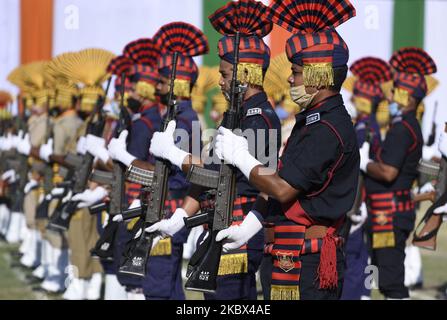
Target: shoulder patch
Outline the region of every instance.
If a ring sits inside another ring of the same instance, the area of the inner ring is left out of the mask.
[[[402,117],[401,116],[397,116],[392,119],[392,124],[394,124],[402,121]]]
[[[131,119],[132,122],[134,122],[140,119],[141,117],[141,113],[137,113],[133,115]]]
[[[260,108],[252,108],[248,110],[246,114],[246,118],[247,117],[255,115],[259,115],[262,114],[262,109]]]
[[[311,114],[306,117],[306,126],[308,126],[309,125],[320,121],[320,113],[313,113],[315,114]]]
[[[358,123],[355,128],[357,130],[362,130],[366,129],[366,124],[363,122],[359,123]]]

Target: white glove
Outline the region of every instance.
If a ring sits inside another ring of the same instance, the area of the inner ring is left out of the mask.
[[[419,190],[419,194],[429,193],[435,191],[435,189],[432,183],[430,182],[428,182],[422,186]]]
[[[87,151],[86,144],[86,138],[83,136],[81,136],[78,141],[77,144],[76,148],[76,152],[81,155],[85,155]]]
[[[75,195],[70,199],[73,201],[78,201],[80,202],[77,207],[78,208],[83,208],[91,206],[106,197],[108,193],[106,189],[100,186],[99,186],[94,189],[95,190],[88,189],[81,193]]]
[[[239,226],[232,226],[219,232],[216,237],[216,241],[224,240],[223,249],[224,252],[227,252],[231,250],[237,249],[244,245],[257,233],[263,228],[262,224],[253,212],[249,212],[249,213],[244,220]]]
[[[17,148],[19,142],[23,139],[24,134],[25,133],[21,130],[20,129],[17,135],[12,135],[12,146],[13,148]]]
[[[350,233],[351,234],[358,230],[365,222],[367,218],[368,214],[367,213],[367,208],[365,202],[363,202],[360,208],[360,215],[353,214],[350,218],[353,223],[351,226],[349,234]]]
[[[447,134],[446,132],[442,132],[440,136],[438,145],[438,149],[442,154],[445,157],[447,157]]]
[[[167,129],[163,132],[156,132],[154,133],[150,143],[150,147],[149,151],[156,157],[168,160],[174,165],[181,169],[185,157],[190,154],[175,146],[174,139],[174,134],[176,127],[176,122],[173,120],[168,123]]]
[[[50,193],[45,196],[46,201],[47,200],[50,200],[58,196],[63,194],[65,191],[65,189],[63,188],[56,188],[58,187],[51,189]]]
[[[1,179],[10,183],[14,183],[17,179],[16,178],[16,174],[15,170],[11,169],[6,171],[2,174],[2,175]]]
[[[429,146],[425,146],[424,144],[422,152],[422,159],[426,161],[430,161],[433,157],[440,157],[440,155],[435,145]]]
[[[107,163],[110,158],[109,153],[105,146],[105,141],[103,138],[88,134],[86,140],[86,150],[95,157],[99,158],[102,162]]]
[[[31,144],[29,136],[29,134],[27,134],[21,139],[17,140],[17,145],[16,147],[18,152],[24,155],[28,156],[30,153],[32,147]]]
[[[236,135],[230,130],[223,127],[218,128],[218,134],[216,137],[215,153],[220,159],[240,169],[243,174],[249,179],[250,173],[253,168],[259,165],[263,164],[260,162],[249,153],[248,146],[248,141],[244,137]]]
[[[4,151],[8,151],[12,149],[13,145],[13,141],[14,139],[11,133],[8,133],[6,137],[3,139],[2,144],[2,150]]]
[[[39,150],[39,157],[47,162],[51,161],[50,160],[49,158],[53,153],[53,140],[54,139],[50,138],[47,143],[41,146]]]
[[[372,161],[369,156],[370,146],[370,145],[368,142],[364,142],[362,147],[360,149],[360,170],[361,170],[366,173],[367,171],[367,165]]]
[[[130,165],[136,158],[126,151],[126,140],[128,135],[128,131],[124,130],[120,135],[118,138],[113,138],[110,142],[108,146],[108,152],[111,159],[121,162],[126,166],[130,166]]]
[[[446,214],[447,212],[447,203],[445,204],[444,205],[437,208],[432,212],[435,214]]]
[[[173,215],[168,219],[164,219],[160,221],[145,229],[146,233],[152,233],[157,231],[160,232],[163,237],[172,236],[178,232],[185,226],[184,219],[188,216],[185,210],[181,208],[177,208]]]
[[[62,203],[66,203],[66,202],[70,201],[73,195],[73,194],[72,190],[69,190],[66,196],[63,198],[61,200]]]
[[[24,188],[24,193],[27,194],[36,186],[38,185],[38,182],[36,180],[32,179],[29,181],[28,181]]]
[[[128,209],[133,209],[139,207],[141,207],[141,203],[140,199],[134,199]],[[114,216],[112,220],[116,222],[121,222],[123,221],[123,217],[122,214],[118,214]]]

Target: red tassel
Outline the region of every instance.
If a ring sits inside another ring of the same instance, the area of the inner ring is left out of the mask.
[[[333,234],[328,234],[323,238],[323,242],[320,255],[320,264],[318,268],[318,278],[320,282],[319,289],[332,289],[337,288],[338,284],[337,260],[336,255],[336,239]]]

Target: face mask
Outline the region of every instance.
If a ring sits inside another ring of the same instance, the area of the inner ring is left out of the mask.
[[[137,113],[141,107],[141,105],[142,105],[140,101],[134,98],[131,97],[127,99],[127,105],[132,112]]]
[[[292,87],[290,89],[290,94],[292,99],[299,107],[303,109],[307,109],[311,104],[314,98],[318,93],[318,91],[313,94],[310,94],[306,93],[304,84],[300,86]]]
[[[401,111],[400,112],[399,106],[396,102],[392,102],[389,106],[389,111],[391,116],[394,117],[400,115]]]

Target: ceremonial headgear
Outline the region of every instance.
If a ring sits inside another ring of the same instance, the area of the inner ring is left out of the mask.
[[[270,33],[273,27],[272,22],[268,20],[268,8],[263,3],[253,0],[240,0],[235,2],[232,1],[208,17],[214,28],[220,33],[224,35],[218,42],[218,53],[220,58],[230,63],[234,63],[234,35],[239,31],[241,38],[239,50],[238,80],[244,82],[254,85],[263,86],[264,75],[270,64],[270,49],[265,43],[262,38]]]
[[[207,39],[203,32],[193,25],[183,22],[174,22],[162,26],[153,37],[154,42],[161,48],[161,55],[158,60],[158,70],[161,75],[165,77],[170,77],[173,63],[173,53],[177,51],[178,55],[177,70],[176,78],[174,82],[174,94],[179,97],[189,98],[192,86],[194,86],[198,76],[198,68],[192,57],[208,53],[209,48]]]
[[[293,63],[304,67],[303,73],[305,86],[320,87],[328,87],[334,85],[334,68],[345,66],[349,58],[349,53],[348,46],[337,32],[335,28],[356,15],[356,11],[349,0],[274,0],[270,7],[270,17],[273,22],[295,34],[289,38],[286,44],[286,52],[289,60]]]

